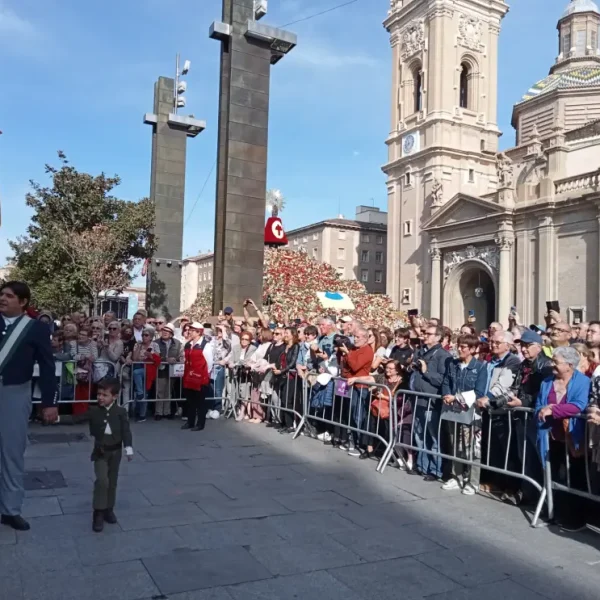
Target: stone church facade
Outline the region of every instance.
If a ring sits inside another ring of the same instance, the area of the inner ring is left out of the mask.
[[[571,0],[558,20],[558,55],[547,77],[535,84],[514,106],[512,124],[516,131],[516,146],[498,153],[497,96],[498,39],[508,6],[503,0],[393,0],[384,24],[390,35],[393,56],[391,130],[387,140],[388,238],[387,291],[400,309],[415,307],[453,327],[460,327],[472,309],[481,328],[495,318],[505,323],[512,306],[516,306],[525,323],[542,323],[548,300],[559,300],[563,317],[573,322],[600,318],[600,10],[593,0]]]

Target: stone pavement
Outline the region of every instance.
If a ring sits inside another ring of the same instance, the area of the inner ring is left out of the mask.
[[[18,534],[5,527],[0,527],[0,600],[278,600],[320,598],[331,600],[411,599],[470,600],[598,599],[600,595],[600,555],[597,538],[592,532],[568,537],[551,528],[531,529],[521,511],[492,500],[442,491],[439,486],[390,468],[382,475],[375,473],[375,462],[360,461],[305,437],[295,441],[261,426],[210,420],[204,433],[180,431],[180,422],[149,422],[134,426],[135,461],[123,464],[116,510],[120,525],[106,527],[103,535],[91,532],[92,466],[89,459],[90,445],[81,427],[32,428],[33,443],[28,448],[27,469],[39,472],[30,477],[30,485],[55,486],[28,492],[24,512],[32,524],[32,531]],[[67,442],[58,434],[70,434]]]

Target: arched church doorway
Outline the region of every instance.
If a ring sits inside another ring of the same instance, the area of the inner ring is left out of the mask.
[[[479,261],[466,261],[452,271],[446,281],[444,299],[444,321],[453,329],[459,328],[463,324],[467,322],[471,310],[476,318],[475,326],[479,330],[487,328],[490,322],[496,320],[496,291],[493,276],[488,266],[483,264]]]

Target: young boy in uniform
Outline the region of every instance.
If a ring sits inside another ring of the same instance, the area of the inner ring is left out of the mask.
[[[129,461],[133,459],[132,435],[126,409],[118,405],[117,401],[120,393],[120,381],[114,378],[104,378],[98,383],[97,392],[98,406],[91,407],[83,419],[89,421],[90,434],[94,439],[94,449],[90,458],[94,463],[94,470],[96,478],[93,496],[93,530],[98,533],[103,530],[104,522],[111,524],[118,523],[114,511],[118,476],[123,447]]]

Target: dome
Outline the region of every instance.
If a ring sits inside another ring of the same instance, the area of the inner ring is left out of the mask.
[[[600,14],[600,10],[597,4],[592,0],[572,0],[569,4],[565,9],[562,15],[561,20],[571,15],[578,13],[591,12],[595,12]]]
[[[598,66],[589,66],[575,67],[568,70],[552,74],[532,86],[522,98],[522,101],[526,101],[557,89],[565,89],[582,88],[596,86],[600,86],[600,65]]]

